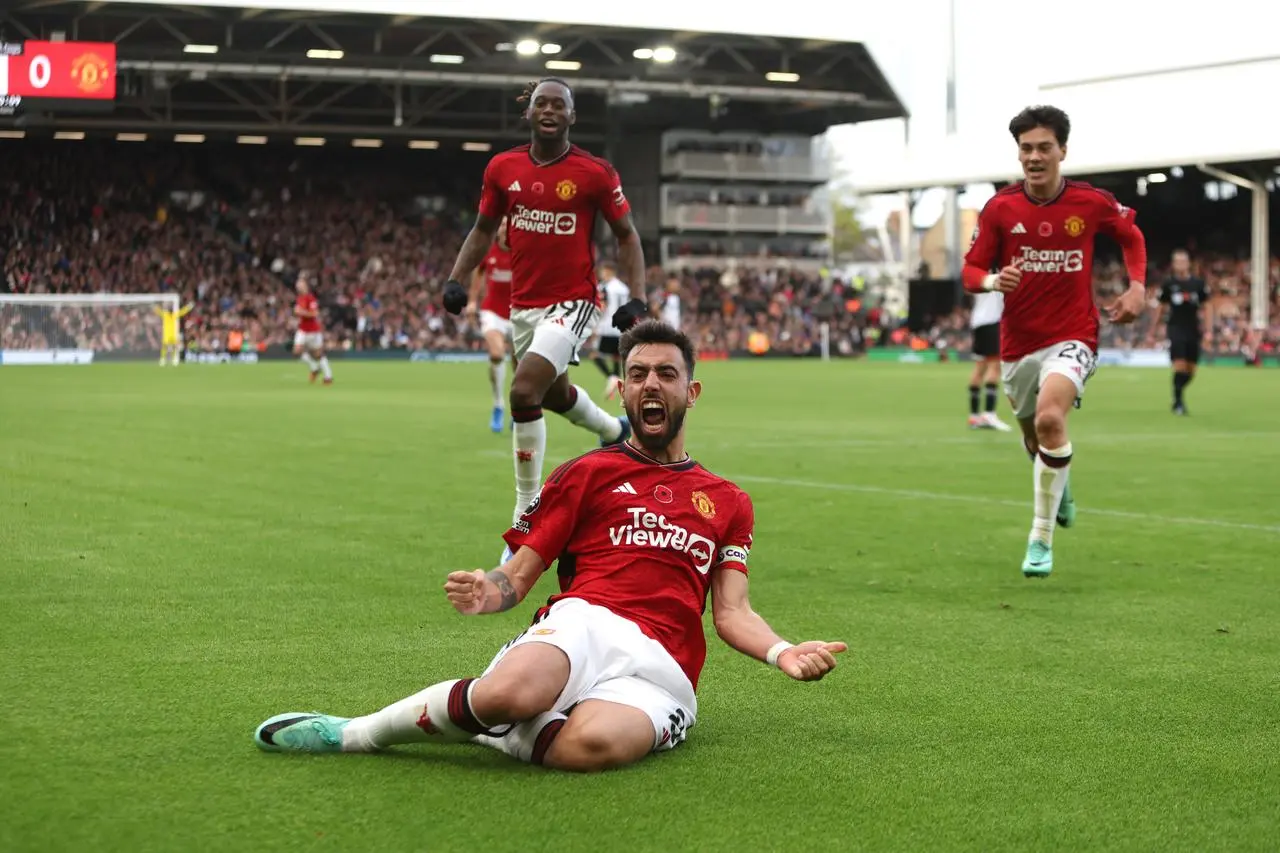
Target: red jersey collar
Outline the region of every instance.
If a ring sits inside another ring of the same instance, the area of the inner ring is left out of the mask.
[[[1063,177],[1059,191],[1051,198],[1047,200],[1041,200],[1034,197],[1028,192],[1025,179],[1020,182],[1021,190],[1027,201],[1036,206],[1047,206],[1052,204],[1059,200],[1063,195],[1068,187],[1069,181]]]
[[[678,471],[689,470],[698,464],[687,455],[685,459],[677,462],[669,463],[661,463],[636,448],[627,441],[623,441],[620,445],[624,453],[636,461],[646,464]]]

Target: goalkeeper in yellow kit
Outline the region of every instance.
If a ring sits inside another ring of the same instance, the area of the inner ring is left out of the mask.
[[[164,366],[166,362],[166,356],[171,356],[171,363],[176,367],[179,363],[179,357],[182,341],[180,326],[180,321],[193,309],[193,305],[189,304],[176,311],[170,311],[158,306],[152,310],[162,318],[162,342],[159,365]]]

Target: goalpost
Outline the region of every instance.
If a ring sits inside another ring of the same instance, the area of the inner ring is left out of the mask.
[[[0,365],[37,364],[90,364],[96,355],[107,353],[119,358],[156,358],[161,347],[162,323],[154,308],[176,311],[180,306],[180,296],[175,293],[131,294],[0,294]]]

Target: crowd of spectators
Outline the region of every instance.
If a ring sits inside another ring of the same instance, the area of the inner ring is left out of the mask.
[[[222,351],[230,338],[256,348],[289,344],[294,333],[292,284],[301,270],[311,278],[324,312],[328,347],[341,350],[391,349],[478,350],[483,346],[478,330],[442,311],[439,295],[469,223],[485,155],[407,152],[317,151],[84,142],[1,142],[0,178],[0,289],[18,293],[175,293],[194,308],[183,324],[191,348]],[[669,293],[679,295],[683,324],[704,352],[761,351],[798,355],[818,352],[822,323],[827,325],[832,355],[849,356],[883,343],[968,351],[968,308],[962,307],[913,334],[898,314],[884,310],[863,286],[781,268],[732,272],[692,269],[670,272],[653,265],[647,275],[655,311]],[[146,305],[104,309],[0,308],[0,348],[71,347],[148,351],[158,349],[159,326]],[[1248,336],[1248,262],[1215,254],[1195,261],[1212,292],[1205,350],[1236,354],[1251,344],[1273,352],[1280,325],[1263,342]],[[1104,346],[1158,345],[1164,332],[1151,327],[1153,311],[1132,328],[1104,327]],[[1098,301],[1108,302],[1123,284],[1123,267],[1106,261],[1096,268]],[[1272,266],[1272,292],[1280,280],[1280,260]],[[1153,269],[1153,284],[1167,273]],[[1280,303],[1271,315],[1280,324]]]

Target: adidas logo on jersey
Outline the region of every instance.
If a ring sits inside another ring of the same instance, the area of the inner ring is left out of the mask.
[[[614,493],[621,493],[634,495],[638,493],[629,482],[625,482],[611,491]]]
[[[514,180],[512,184],[508,186],[507,191],[510,192],[518,192],[522,189],[518,180]]]
[[[1028,232],[1022,222],[1018,222],[1009,232],[1014,235],[1026,234]]]

